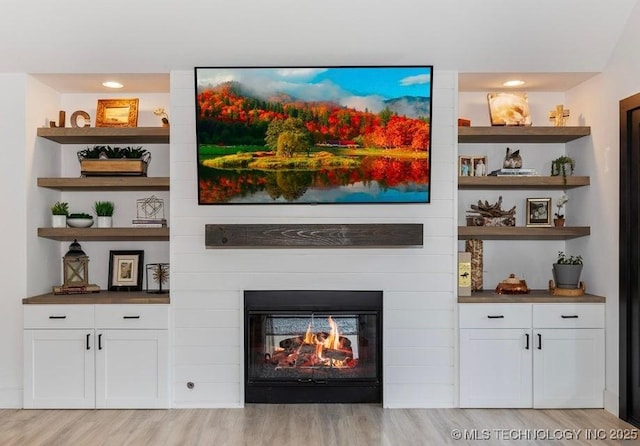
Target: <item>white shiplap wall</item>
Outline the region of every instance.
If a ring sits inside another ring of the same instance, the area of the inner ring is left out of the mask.
[[[456,160],[457,74],[435,71],[433,80],[432,175],[432,199],[429,205],[399,205],[249,206],[197,206],[197,189],[194,81],[192,71],[175,71],[171,73],[171,250],[173,321],[174,407],[238,407],[243,405],[242,377],[242,296],[245,289],[368,289],[384,291],[384,386],[384,405],[388,407],[451,407],[457,405],[456,378],[455,292],[456,246]],[[424,247],[389,249],[279,249],[205,250],[204,224],[219,223],[280,223],[422,223],[424,227]],[[187,389],[187,381],[195,382],[194,390]]]

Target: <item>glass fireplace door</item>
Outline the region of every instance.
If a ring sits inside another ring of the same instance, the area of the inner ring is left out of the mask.
[[[250,382],[272,382],[292,381],[304,383],[344,380],[374,381],[378,379],[377,373],[378,353],[377,314],[373,312],[352,313],[300,312],[291,311],[271,313],[260,311],[248,313],[247,377]]]

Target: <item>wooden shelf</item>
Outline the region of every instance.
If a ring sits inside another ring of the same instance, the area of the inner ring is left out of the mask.
[[[566,185],[563,176],[481,176],[477,177],[473,176],[458,176],[458,189],[499,189],[503,188],[518,189],[566,189],[590,185],[590,176],[570,176],[566,177]]]
[[[606,297],[588,294],[581,296],[570,297],[566,296],[557,296],[550,294],[548,290],[530,290],[529,294],[514,295],[498,294],[491,290],[483,290],[485,291],[472,292],[472,296],[458,296],[458,303],[602,303],[606,301]]]
[[[37,128],[37,135],[39,136],[61,144],[101,144],[134,143],[169,144],[170,127],[145,127],[123,128],[85,127],[83,128]]]
[[[522,126],[503,126],[481,127],[472,127],[458,126],[458,143],[565,143],[586,136],[590,135],[590,127],[544,127]]]
[[[155,191],[168,190],[170,182],[169,177],[150,177],[128,176],[116,176],[112,177],[90,177],[68,178],[37,178],[37,186],[63,191],[66,190],[101,190],[105,189],[116,190],[151,190]]]
[[[74,239],[88,241],[169,241],[169,228],[145,228],[119,227],[117,228],[38,228],[38,236],[41,237],[59,241],[73,241]]]
[[[170,294],[161,294],[147,293],[144,291],[120,291],[116,292],[112,291],[101,291],[97,293],[58,295],[50,293],[40,295],[22,299],[22,304],[170,304]]]
[[[521,227],[523,226],[507,227],[471,226],[458,226],[458,240],[474,239],[495,240],[564,240],[586,236],[590,235],[590,227]]]

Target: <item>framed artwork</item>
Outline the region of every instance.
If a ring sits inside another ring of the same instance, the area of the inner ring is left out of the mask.
[[[472,176],[487,176],[487,156],[473,156],[472,159]]]
[[[108,291],[142,291],[143,264],[144,258],[144,251],[140,250],[112,251],[110,253]]]
[[[531,126],[531,121],[527,94],[522,92],[502,92],[500,93],[488,93],[488,100],[491,124],[492,126]]]
[[[98,99],[96,121],[96,127],[137,127],[138,111],[138,99]]]
[[[373,204],[430,203],[430,190],[432,65],[409,66],[195,67],[196,126],[198,173],[198,205],[262,204]]]
[[[551,227],[551,198],[527,198],[526,221],[526,227]]]
[[[470,156],[459,156],[459,160],[458,164],[459,170],[459,176],[473,176],[473,158]]]

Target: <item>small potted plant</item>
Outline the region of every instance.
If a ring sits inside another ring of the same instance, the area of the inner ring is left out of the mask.
[[[115,204],[110,201],[96,201],[94,204],[94,210],[97,216],[97,228],[107,228],[112,227],[112,221],[113,213],[115,208]]]
[[[565,186],[567,183],[566,179],[567,175],[573,175],[574,170],[575,166],[575,161],[571,157],[567,156],[561,156],[551,162],[551,176],[557,176],[562,175]]]
[[[583,260],[581,256],[567,256],[563,251],[559,251],[557,261],[553,265],[553,277],[557,288],[576,289],[580,287],[580,277],[583,266]]]
[[[67,217],[69,213],[69,206],[67,202],[58,201],[51,207],[52,219],[52,228],[65,228],[67,224]]]
[[[94,222],[93,217],[89,214],[82,212],[78,213],[70,213],[67,217],[67,226],[75,228],[87,228],[92,226]]]
[[[557,199],[555,206],[559,209],[555,212],[554,225],[557,227],[563,227],[565,224],[565,217],[562,211],[565,204],[569,201],[568,197],[565,192],[560,198]]]
[[[169,124],[168,115],[163,107],[159,107],[154,110],[155,115],[160,117],[162,122],[162,126],[165,127],[169,127]]]

